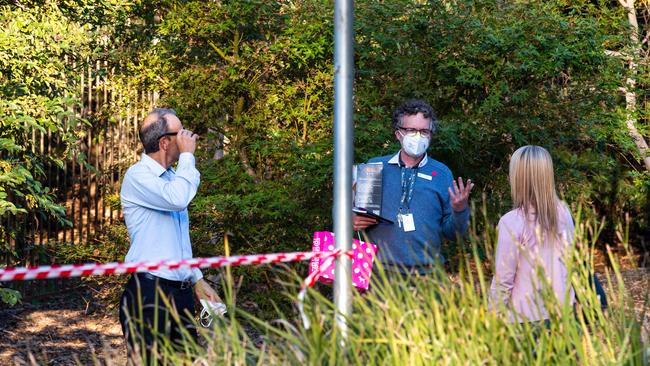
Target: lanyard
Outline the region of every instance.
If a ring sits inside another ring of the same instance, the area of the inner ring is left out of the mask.
[[[414,169],[401,167],[401,189],[402,193],[400,203],[400,214],[403,207],[408,213],[410,210],[410,204],[413,194],[414,187],[417,175],[418,168]],[[405,173],[407,169],[409,170],[409,176],[405,177]]]

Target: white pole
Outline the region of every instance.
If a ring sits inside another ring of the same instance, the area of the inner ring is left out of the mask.
[[[350,250],[352,239],[352,173],[353,151],[353,78],[354,69],[353,60],[353,44],[354,40],[353,27],[353,0],[336,0],[334,11],[334,205],[333,209],[335,240],[336,248],[341,249],[346,252]],[[336,310],[336,325],[344,340],[347,338],[348,329],[347,324],[347,318],[351,313],[351,260],[345,256],[339,256],[336,262],[334,289],[334,298]]]

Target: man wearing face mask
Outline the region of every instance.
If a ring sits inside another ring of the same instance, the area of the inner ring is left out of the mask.
[[[419,100],[412,100],[404,103],[393,114],[392,124],[396,138],[401,142],[401,150],[395,154],[371,159],[367,163],[383,163],[382,180],[382,203],[381,216],[393,220],[394,224],[378,223],[375,219],[359,215],[353,215],[353,230],[366,230],[372,242],[378,245],[378,257],[388,274],[399,273],[403,275],[429,273],[445,261],[441,253],[442,239],[455,240],[457,236],[465,234],[468,228],[470,213],[468,205],[469,195],[474,185],[469,178],[465,184],[460,176],[456,181],[448,167],[428,156],[426,152],[432,135],[437,129],[438,122],[432,108],[426,102]]]

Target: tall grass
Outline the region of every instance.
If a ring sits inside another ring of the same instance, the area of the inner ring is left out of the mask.
[[[566,260],[578,304],[574,306],[564,306],[548,291],[544,291],[545,306],[552,315],[548,324],[510,322],[490,307],[487,296],[491,275],[495,234],[485,215],[481,234],[477,233],[475,223],[459,257],[457,273],[451,275],[385,279],[364,295],[355,292],[347,337],[338,333],[334,323],[335,309],[330,298],[310,288],[305,307],[312,324],[309,330],[303,327],[297,314],[284,314],[278,309],[278,320],[268,322],[240,310],[230,310],[226,318],[215,322],[212,329],[201,329],[199,346],[189,341],[183,352],[175,353],[171,347],[159,347],[166,363],[178,365],[261,365],[272,364],[295,365],[476,365],[549,365],[646,365],[645,347],[642,342],[641,327],[624,286],[617,260],[610,251],[612,267],[606,274],[609,308],[603,312],[596,294],[589,285],[594,256],[594,246],[599,238],[602,223],[582,220],[577,214],[575,250]],[[251,323],[265,334],[263,345],[256,345],[245,332]],[[287,296],[295,297],[299,289],[299,277],[294,275],[296,280],[285,284]],[[232,281],[228,276],[226,297],[233,309]],[[379,268],[374,275],[384,277],[383,271]]]

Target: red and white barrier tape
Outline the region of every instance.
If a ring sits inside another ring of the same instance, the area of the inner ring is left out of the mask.
[[[305,329],[309,329],[311,324],[310,320],[306,315],[304,309],[304,300],[306,296],[307,289],[313,286],[323,272],[332,265],[332,263],[342,252],[339,248],[338,250],[333,251],[331,255],[326,258],[322,265],[320,265],[318,269],[310,274],[303,282],[300,292],[298,293],[297,300],[299,313],[303,322]],[[352,259],[353,253],[352,251],[342,253]]]
[[[314,258],[334,258],[341,254],[341,249],[329,252],[299,252],[263,254],[222,257],[196,258],[181,260],[166,260],[155,262],[140,262],[124,263],[116,262],[103,264],[99,263],[42,266],[30,268],[24,267],[9,267],[0,269],[0,282],[9,281],[76,277],[96,275],[108,275],[168,269],[193,268],[212,268],[228,266],[255,265],[310,260]],[[306,279],[310,282],[310,287],[319,276],[310,276]]]
[[[302,285],[297,297],[297,302],[299,313],[305,329],[310,329],[311,323],[304,310],[304,301],[307,292],[307,288],[312,287],[317,280],[320,276],[324,269],[329,268],[331,265],[333,260],[335,260],[338,255],[337,252],[336,256],[331,256],[324,261],[322,266],[321,266],[315,271],[309,274],[309,276],[305,278]]]
[[[295,252],[222,257],[198,258],[152,262],[141,262],[123,263],[119,262],[107,263],[93,263],[66,265],[55,265],[32,267],[0,268],[0,282],[26,280],[76,277],[96,275],[108,275],[168,269],[193,268],[214,268],[228,266],[255,265],[310,260],[314,258],[326,258],[326,260],[318,270],[313,272],[304,280],[298,295],[298,306],[301,318],[306,329],[310,329],[310,322],[304,311],[304,300],[308,286],[312,287],[320,276],[323,269],[330,267],[333,261],[342,253],[341,249],[328,252]],[[351,257],[351,252],[346,252],[347,256]]]

